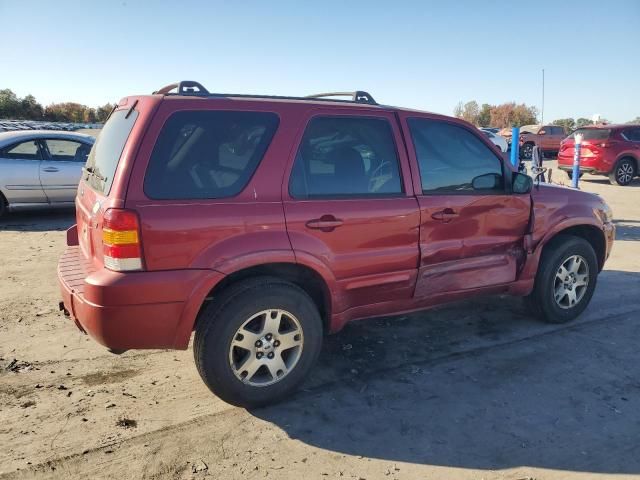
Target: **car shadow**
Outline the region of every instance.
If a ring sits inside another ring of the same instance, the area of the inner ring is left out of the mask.
[[[257,417],[277,425],[291,437],[312,446],[343,454],[428,465],[493,470],[524,466],[599,473],[640,474],[640,443],[636,440],[640,418],[640,378],[635,367],[640,360],[635,340],[640,337],[640,298],[629,293],[640,290],[640,274],[606,270],[600,275],[598,288],[589,309],[569,325],[545,325],[528,316],[520,299],[501,296],[482,298],[411,315],[354,322],[337,335],[327,337],[319,363],[299,394],[284,403],[250,411]]]
[[[75,222],[75,210],[73,206],[69,208],[64,208],[47,210],[11,212],[0,218],[0,232],[5,231],[58,231],[65,230],[72,226]]]
[[[580,178],[580,182],[586,182],[590,183],[607,185],[611,185],[611,184],[609,180],[605,177],[593,176],[588,176],[586,175]],[[640,187],[640,179],[636,177],[631,183],[621,188],[636,188]],[[619,186],[617,185],[613,185],[611,186]]]
[[[616,229],[616,240],[631,241],[640,241],[640,221],[635,220],[615,219],[614,222]]]

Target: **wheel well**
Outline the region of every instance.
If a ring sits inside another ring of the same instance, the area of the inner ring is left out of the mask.
[[[606,252],[606,243],[604,234],[601,230],[594,226],[588,225],[579,225],[577,226],[570,227],[557,233],[554,238],[558,235],[572,235],[584,239],[592,245],[597,256],[599,267],[599,271],[601,271],[604,265]]]
[[[271,263],[251,267],[234,272],[228,275],[211,290],[207,296],[200,310],[201,311],[207,304],[215,299],[223,290],[236,283],[252,277],[261,276],[265,276],[274,277],[288,281],[303,289],[311,298],[317,307],[323,321],[325,330],[328,331],[329,325],[329,318],[331,310],[331,299],[328,287],[321,276],[311,268],[297,264],[279,263]]]

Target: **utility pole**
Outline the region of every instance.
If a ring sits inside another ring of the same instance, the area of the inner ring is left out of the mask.
[[[544,125],[544,94],[545,84],[545,80],[544,67],[542,70],[542,98],[541,117],[541,124]]]

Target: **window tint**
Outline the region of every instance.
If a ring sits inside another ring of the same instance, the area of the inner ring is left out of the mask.
[[[496,154],[475,135],[464,128],[450,123],[439,121],[413,118],[408,121],[413,142],[415,148],[420,170],[423,193],[468,193],[473,192],[472,182],[474,178],[482,175],[495,174],[502,178],[502,162],[497,158]],[[496,191],[503,191],[504,187],[500,181]]]
[[[631,129],[626,129],[623,133],[626,138],[631,141],[640,142],[640,128],[629,128]]]
[[[193,199],[204,198],[211,199],[228,197],[238,194],[247,184],[267,150],[278,124],[278,117],[273,113],[261,112],[205,111],[185,111],[175,113],[168,119],[159,136],[150,159],[144,182],[144,190],[147,196],[154,199]]]
[[[2,152],[2,158],[15,159],[40,160],[41,158],[40,152],[37,141],[32,140],[23,142],[5,148]]]
[[[298,150],[289,185],[290,193],[294,198],[324,197],[375,196],[401,194],[403,192],[397,153],[392,131],[388,121],[382,119],[359,117],[316,117],[309,122]]]
[[[563,128],[558,126],[554,127],[552,133],[555,135],[564,135],[565,133]]]
[[[84,163],[86,162],[91,146],[79,142],[59,139],[47,139],[46,143],[50,158],[55,161],[74,161]]]
[[[575,138],[575,134],[580,134],[583,136],[583,140],[604,140],[608,139],[611,133],[611,129],[591,128],[582,128],[575,131],[569,136]]]
[[[128,137],[138,116],[138,112],[134,110],[129,113],[129,109],[115,110],[100,132],[89,154],[86,165],[87,169],[94,173],[87,173],[84,178],[93,189],[105,195],[109,193],[120,158]]]

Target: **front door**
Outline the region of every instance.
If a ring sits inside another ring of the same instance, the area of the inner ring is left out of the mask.
[[[407,137],[412,139],[409,146],[410,155],[419,167],[421,192],[418,196],[421,213],[420,242],[420,267],[415,296],[421,298],[473,289],[480,289],[513,282],[516,278],[517,268],[524,256],[523,239],[528,226],[530,211],[530,196],[511,194],[505,179],[511,177],[504,172],[508,167],[479,134],[461,123],[432,118],[405,118],[404,125]]]
[[[42,143],[45,156],[40,165],[40,180],[44,191],[50,203],[73,203],[77,190],[83,167],[92,146],[80,142],[64,139],[45,139]]]
[[[42,157],[40,146],[38,140],[29,140],[10,145],[0,150],[0,184],[10,205],[23,204],[46,203],[47,201],[41,186],[39,176],[39,170]]]
[[[401,143],[397,122],[392,114],[373,109],[365,113],[359,108],[356,114],[347,108],[339,114],[317,110],[311,114],[293,161],[288,183],[284,187],[283,196],[288,235],[298,261],[317,265],[335,277],[332,311],[336,314],[358,306],[412,298],[418,266],[419,214],[417,201],[413,194],[406,154],[395,146]]]

